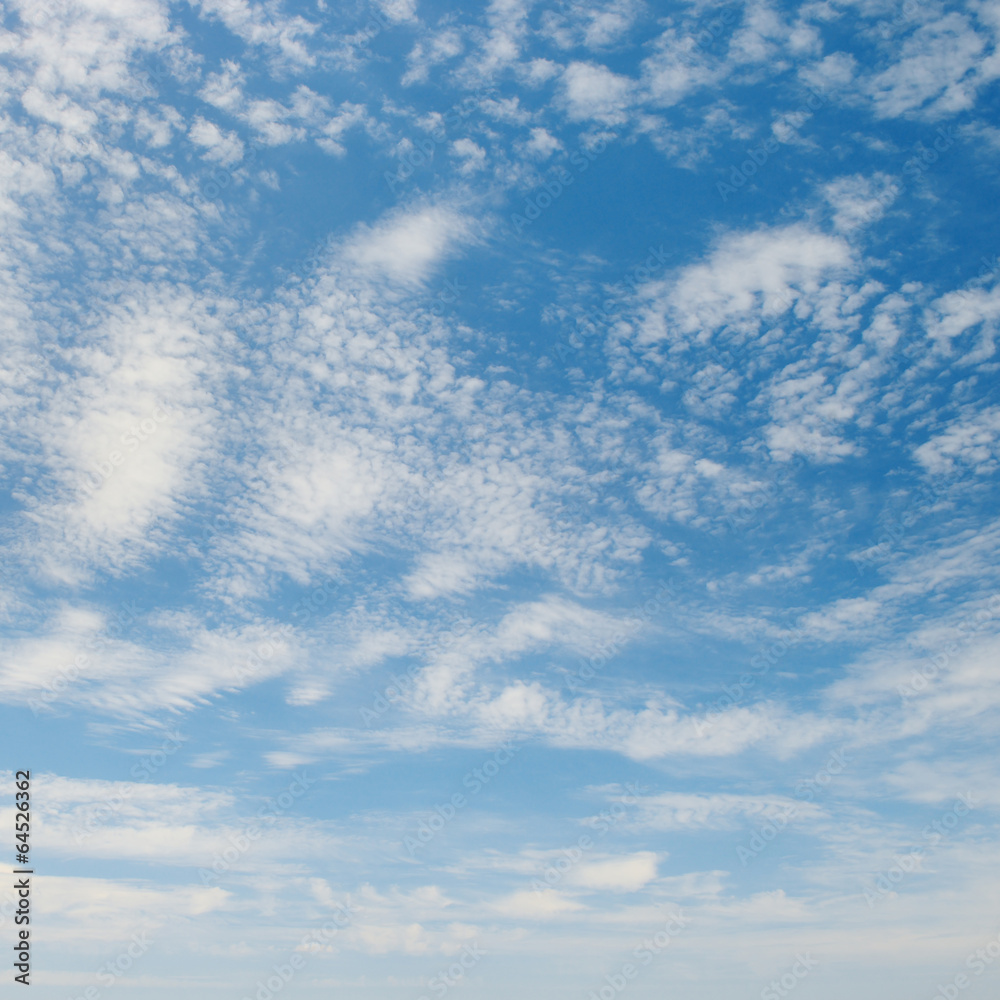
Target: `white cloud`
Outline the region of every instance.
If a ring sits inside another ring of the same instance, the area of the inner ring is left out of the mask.
[[[561,143],[545,129],[536,127],[531,129],[531,138],[525,144],[526,151],[534,158],[541,160],[547,159],[554,153],[563,148]]]
[[[285,121],[290,115],[290,110],[274,99],[249,100],[245,114],[247,122],[268,146],[282,145],[295,141],[301,141],[306,135],[305,129],[300,126],[294,126]]]
[[[153,115],[141,108],[136,118],[135,125],[135,131],[138,138],[143,139],[153,148],[161,148],[165,146],[172,140],[174,131],[183,129],[183,121],[179,113],[171,107],[165,106],[160,109],[160,115]]]
[[[805,455],[817,462],[835,462],[855,453],[858,446],[842,437],[840,426],[851,420],[857,414],[854,402],[846,391],[851,385],[845,377],[836,388],[821,372],[809,371],[800,375],[775,380],[767,390],[773,422],[765,430],[769,450],[778,461],[786,461],[796,455]]]
[[[971,361],[992,357],[1000,315],[1000,285],[994,283],[991,288],[977,285],[946,293],[931,303],[925,314],[924,321],[928,334],[942,350],[951,350],[955,341],[968,331],[980,328],[980,340],[967,360]]]
[[[450,148],[454,156],[460,160],[459,173],[463,175],[470,175],[483,169],[486,162],[486,151],[471,139],[463,138],[451,143]]]
[[[899,60],[867,81],[867,89],[874,103],[875,112],[881,117],[895,117],[917,110],[929,117],[939,118],[966,110],[972,106],[978,87],[997,74],[992,65],[989,72],[976,72],[977,66],[987,67],[980,60],[985,43],[962,13],[952,12],[922,25],[903,42]]]
[[[637,826],[666,831],[725,830],[740,829],[748,820],[759,823],[777,817],[793,818],[797,821],[820,818],[825,812],[817,805],[797,799],[778,795],[762,796],[727,794],[668,793],[639,797],[636,822]]]
[[[404,23],[416,20],[417,0],[378,0],[379,9],[394,23]]]
[[[633,82],[626,77],[614,73],[605,66],[593,63],[573,62],[565,68],[562,78],[563,98],[569,117],[577,121],[593,120],[607,125],[620,124],[626,120]]]
[[[170,23],[168,7],[154,0],[125,0],[109,5],[87,4],[55,4],[37,8],[32,0],[23,0],[12,5],[22,14],[17,36],[17,60],[27,68],[34,82],[36,99],[61,103],[63,99],[54,96],[58,91],[96,100],[101,92],[129,95],[134,83],[133,57],[141,52],[161,52],[177,39]]]
[[[163,544],[163,528],[180,517],[186,503],[203,491],[203,469],[197,462],[205,453],[213,415],[203,376],[214,333],[219,336],[219,322],[208,317],[191,295],[150,286],[121,293],[119,303],[99,320],[98,333],[88,348],[66,354],[67,364],[59,381],[72,392],[44,393],[22,417],[18,436],[34,449],[43,471],[42,488],[23,495],[34,536],[46,539],[40,570],[50,576],[71,580],[91,571],[95,562],[114,573]]]
[[[323,29],[268,1],[214,0],[194,10],[231,31],[225,63],[199,50],[201,29],[158,2],[60,3],[40,21],[18,0],[4,30],[5,147],[0,159],[5,356],[0,376],[0,454],[14,490],[0,608],[13,628],[0,670],[0,695],[14,706],[59,687],[38,720],[42,732],[70,711],[95,739],[227,699],[219,724],[259,741],[258,757],[276,770],[319,760],[338,782],[405,754],[465,755],[506,738],[536,742],[549,760],[580,749],[615,756],[659,785],[622,828],[630,842],[580,861],[551,892],[526,892],[525,866],[542,858],[531,817],[498,815],[483,796],[434,845],[440,885],[360,889],[366,910],[334,946],[309,952],[318,984],[354,989],[344,951],[380,958],[386,978],[422,987],[393,957],[447,955],[489,933],[488,952],[573,964],[565,940],[593,960],[657,926],[665,901],[685,896],[700,910],[687,955],[696,970],[722,956],[730,982],[764,981],[822,925],[832,955],[913,960],[913,927],[929,918],[987,919],[967,874],[988,862],[959,838],[891,904],[907,907],[897,943],[867,932],[878,925],[844,891],[909,832],[845,801],[859,789],[936,807],[964,772],[989,785],[979,759],[920,764],[959,729],[985,742],[998,703],[993,619],[978,619],[994,582],[999,533],[965,504],[996,470],[997,408],[974,403],[991,376],[998,296],[985,278],[949,293],[912,283],[887,292],[894,254],[863,260],[859,232],[890,205],[887,173],[834,176],[817,154],[792,205],[808,222],[717,234],[705,253],[631,293],[610,285],[623,253],[610,244],[572,255],[537,228],[516,252],[491,242],[517,280],[476,259],[484,277],[451,316],[427,304],[452,259],[485,248],[497,206],[541,164],[582,140],[566,122],[629,127],[628,141],[650,135],[671,155],[710,156],[719,137],[749,143],[757,124],[741,105],[797,76],[853,106],[861,88],[882,116],[934,116],[965,108],[993,73],[988,10],[916,17],[892,65],[820,49],[830,9],[788,14],[753,1],[729,43],[699,49],[682,13],[645,47],[627,48],[639,4],[567,4],[563,21],[525,0],[496,0],[478,24],[460,12],[428,30],[408,0],[385,6],[414,81],[434,79],[444,106],[491,73],[538,89],[480,102],[433,178],[434,192],[357,226],[355,206],[339,202],[336,233],[313,271],[281,281],[303,231],[255,228],[317,163],[305,146],[268,154],[267,173],[240,172],[218,200],[204,195],[204,165],[172,141],[186,133],[211,163],[236,166],[245,154],[242,127],[271,145],[311,141],[335,158],[331,171],[377,170],[345,136],[358,125],[384,150],[365,100],[413,134],[428,120],[351,76],[352,104],[328,97],[330,65],[343,70],[336,6],[320,0]],[[121,788],[116,780],[37,776],[39,847],[56,857],[135,866],[129,881],[55,879],[37,896],[46,929],[77,965],[45,973],[90,984],[92,949],[152,923],[172,953],[220,970],[183,988],[217,991],[251,958],[266,969],[296,948],[301,923],[322,922],[341,884],[411,880],[416,867],[396,871],[399,787],[369,782],[386,801],[345,821],[291,817],[229,871],[226,891],[167,885],[238,838],[250,775],[209,733],[171,763],[226,786],[189,787],[172,772],[136,788],[80,850],[72,826]],[[825,855],[779,890],[749,889],[738,871],[684,871],[684,835],[706,852],[793,806],[799,833],[823,835]],[[802,530],[832,540],[862,536],[880,499],[909,489],[909,457],[944,486],[932,514],[894,544],[871,578],[848,579],[826,600],[801,583],[837,569],[838,545],[802,544]],[[777,588],[809,641],[744,702],[723,709],[686,707],[724,700],[702,665],[784,632],[748,586]],[[556,376],[525,345],[555,270],[563,286],[542,307],[561,337],[588,284],[620,305],[597,352]],[[866,742],[866,763],[820,808],[768,790],[788,778],[784,760],[848,737]],[[367,698],[401,662],[415,666],[413,691],[367,731],[355,726],[351,698]],[[110,593],[137,580],[169,581],[167,605],[121,625]],[[621,612],[630,594],[676,570],[680,594],[645,624]],[[293,596],[334,577],[346,585],[321,611],[275,639]],[[896,690],[955,640],[966,612],[974,634],[914,696]],[[844,476],[774,479],[776,463],[798,456],[843,462]],[[313,711],[343,728],[268,730],[266,707],[280,697],[300,723]],[[768,508],[746,536],[728,529],[725,516],[766,490]],[[788,700],[781,682],[812,671],[822,716]],[[467,326],[471,298],[510,303],[506,317]],[[514,861],[474,867],[492,836],[514,843]],[[953,395],[946,417],[922,396],[925,374]],[[895,161],[857,122],[841,141]],[[718,777],[735,773],[742,757],[757,791],[735,794]],[[607,662],[590,683],[566,685],[581,657]],[[231,519],[202,545],[192,536],[221,508]],[[669,878],[660,878],[664,830],[678,833]],[[445,646],[442,621],[461,614],[474,623]],[[171,74],[145,83],[140,68],[160,55]],[[706,353],[716,345],[744,346],[737,362]],[[642,895],[587,906],[593,892]],[[943,958],[968,936],[956,921]],[[907,217],[907,191],[885,225]],[[686,792],[668,783],[681,760]],[[708,213],[695,240],[725,218]],[[464,187],[489,184],[479,202]]]
[[[210,73],[199,94],[202,100],[229,114],[236,114],[245,104],[245,76],[236,62],[228,60],[223,62],[221,71],[214,73]]]
[[[710,59],[706,53],[698,48],[694,35],[669,28],[656,39],[654,53],[642,62],[642,81],[647,99],[655,105],[669,107],[676,105],[688,94],[703,87],[710,86],[723,75],[724,69]]]
[[[667,337],[694,336],[706,341],[712,332],[724,326],[745,335],[756,333],[763,323],[791,310],[801,319],[813,311],[812,299],[828,280],[851,272],[855,266],[852,250],[845,241],[799,224],[780,228],[725,234],[703,262],[687,266],[668,280],[647,285],[647,294],[660,307],[648,315],[640,337],[647,342]]]
[[[551,889],[542,891],[522,890],[514,893],[496,902],[492,908],[501,915],[517,919],[542,920],[549,919],[584,909],[582,904],[567,894],[557,890]]]
[[[562,49],[570,49],[582,46],[596,50],[621,43],[626,35],[642,12],[641,5],[634,0],[604,0],[600,2],[584,3],[574,2],[561,5],[561,9],[546,11],[541,20],[541,31],[544,37],[550,39]]]
[[[82,943],[120,941],[127,947],[137,929],[148,930],[188,925],[202,916],[228,908],[230,894],[218,887],[164,886],[147,882],[51,875],[34,883],[32,900],[40,921],[45,921],[50,939],[66,947],[77,947]]]
[[[345,246],[344,256],[362,271],[376,277],[384,277],[401,284],[411,286],[425,282],[439,265],[460,248],[476,239],[478,227],[471,216],[455,209],[439,205],[430,205],[392,213],[370,227],[361,226]]]
[[[534,0],[491,0],[485,11],[486,31],[479,34],[476,47],[467,57],[458,75],[459,82],[466,86],[495,78],[505,69],[517,63],[527,39],[529,29],[528,16]]]
[[[327,153],[337,156],[342,156],[347,152],[340,140],[346,131],[358,125],[367,125],[368,121],[366,112],[363,106],[344,102],[337,114],[327,120],[321,127],[322,136],[316,140],[318,145]]]
[[[281,675],[302,657],[288,629],[264,622],[210,630],[188,614],[152,616],[133,602],[116,618],[85,608],[63,607],[32,636],[13,643],[10,657],[0,670],[0,689],[11,702],[39,706],[38,711],[58,713],[68,705],[84,706],[118,718],[140,719],[167,707],[177,710],[202,703],[222,690],[236,690]]]
[[[997,451],[1000,444],[1000,407],[990,407],[983,410],[969,410],[915,449],[914,456],[930,475],[948,475],[954,472],[957,464],[965,465],[978,475],[987,475],[997,469]]]
[[[426,82],[433,67],[461,55],[464,46],[461,34],[452,27],[436,32],[417,42],[407,57],[408,68],[400,82],[405,86]]]
[[[655,852],[643,851],[627,856],[581,862],[569,871],[566,880],[568,885],[594,891],[637,892],[657,877],[658,858]]]
[[[837,89],[846,88],[853,82],[858,70],[858,63],[853,55],[843,52],[837,52],[826,56],[818,62],[800,70],[800,75],[809,86],[819,91],[826,93]]]
[[[899,186],[890,176],[881,173],[870,177],[859,175],[838,178],[824,185],[823,192],[834,213],[833,227],[840,232],[848,233],[877,221],[895,200]]]
[[[641,10],[639,3],[619,0],[598,9],[588,8],[589,23],[586,27],[584,35],[584,44],[591,48],[600,48],[617,43],[628,32]]]
[[[197,116],[187,134],[194,144],[206,150],[204,157],[210,161],[218,163],[224,166],[230,166],[242,160],[244,153],[243,144],[234,132],[221,130],[216,124]]]
[[[198,7],[203,16],[220,21],[249,47],[260,47],[272,57],[280,67],[301,68],[314,65],[316,56],[309,50],[308,41],[320,26],[298,15],[286,17],[275,4],[255,3],[250,0],[199,0]]]

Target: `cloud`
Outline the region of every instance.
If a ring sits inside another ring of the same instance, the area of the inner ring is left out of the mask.
[[[401,79],[402,86],[426,82],[432,68],[458,56],[463,52],[464,45],[461,33],[453,28],[446,28],[432,34],[416,43],[407,57],[408,69]]]
[[[84,4],[58,5],[36,8],[31,0],[13,5],[20,15],[20,23],[13,29],[17,36],[17,63],[26,69],[34,83],[28,104],[43,104],[60,99],[53,96],[57,91],[96,99],[101,91],[127,95],[135,85],[131,58],[142,52],[162,52],[177,39],[170,25],[168,7],[154,0],[125,0],[112,6],[101,7]]]
[[[817,819],[825,814],[818,805],[782,796],[764,796],[720,794],[662,793],[658,795],[640,797],[637,807],[638,816],[635,822],[640,826],[663,831],[708,830],[729,830],[741,828],[748,819],[758,823],[780,816],[784,817],[795,816],[800,820]]]
[[[57,875],[35,881],[32,900],[40,919],[45,920],[51,940],[61,942],[63,947],[98,942],[123,942],[126,948],[137,929],[155,929],[190,925],[204,915],[226,909],[231,895],[219,887],[163,886],[139,880],[70,877]]]
[[[185,507],[205,489],[200,459],[206,452],[214,414],[206,391],[205,367],[199,356],[220,328],[182,288],[172,293],[152,286],[130,289],[107,314],[97,317],[99,333],[88,349],[66,355],[68,363],[57,378],[64,392],[47,392],[23,413],[18,432],[19,447],[36,452],[41,487],[23,495],[30,533],[46,542],[39,570],[52,578],[79,579],[98,567],[115,574],[161,546],[166,526],[179,520]],[[202,324],[203,339],[195,341],[193,320]]]
[[[486,161],[486,151],[470,139],[460,139],[452,143],[450,147],[452,153],[462,161],[458,171],[463,175],[469,175],[483,169]]]
[[[298,15],[286,16],[273,4],[255,3],[250,0],[199,0],[198,8],[203,17],[218,20],[249,47],[261,47],[280,68],[300,69],[314,65],[316,56],[309,49],[308,41],[320,26]]]
[[[562,144],[545,129],[536,127],[531,129],[531,138],[525,145],[525,149],[531,157],[543,161],[562,149]]]
[[[570,120],[579,121],[593,120],[608,125],[621,124],[627,119],[626,111],[629,105],[633,82],[626,77],[616,74],[602,65],[592,63],[572,62],[565,68],[562,78],[563,98]]]
[[[557,890],[550,889],[545,891],[525,890],[516,892],[494,904],[493,909],[502,916],[515,919],[543,920],[582,910],[584,906],[570,896]]]
[[[670,107],[677,105],[689,94],[704,87],[710,86],[724,74],[724,68],[710,58],[704,50],[698,48],[695,36],[669,27],[653,42],[654,53],[642,61],[642,83],[645,97],[655,106]]]
[[[828,55],[818,62],[802,69],[799,74],[810,87],[823,92],[828,92],[847,87],[852,84],[858,71],[858,62],[854,56],[845,52],[836,52]]]
[[[658,299],[681,335],[697,335],[701,340],[723,326],[748,334],[756,332],[764,319],[773,319],[793,308],[800,317],[810,311],[810,299],[827,279],[849,272],[853,266],[853,253],[844,241],[799,224],[786,227],[725,235],[702,263],[686,266],[670,280],[650,286],[651,295],[659,292]],[[668,335],[662,318],[651,314],[641,334],[648,341]]]
[[[641,6],[633,0],[605,0],[605,2],[586,4],[575,2],[562,5],[560,10],[547,11],[541,20],[541,33],[561,49],[567,50],[582,46],[593,50],[597,50],[621,43],[642,13]]]
[[[198,95],[201,99],[219,109],[230,114],[235,114],[245,105],[245,75],[238,64],[231,60],[224,60],[220,72],[209,73]]]
[[[184,954],[190,978],[136,971],[138,986],[171,985],[196,998],[268,975],[300,950],[312,984],[351,991],[378,955],[379,991],[424,986],[421,976],[482,939],[501,987],[536,957],[582,996],[683,902],[695,912],[677,987],[715,996],[722,982],[769,982],[822,928],[832,989],[871,981],[890,999],[901,963],[930,981],[979,934],[995,895],[982,879],[997,792],[988,779],[994,714],[999,530],[989,511],[1000,422],[995,404],[996,269],[979,242],[948,219],[988,217],[991,187],[984,160],[946,154],[918,185],[896,177],[933,119],[961,113],[972,123],[955,134],[992,141],[983,95],[996,73],[995,12],[920,10],[892,21],[897,41],[880,45],[875,10],[783,9],[755,0],[737,12],[671,11],[669,23],[641,4],[507,1],[438,17],[410,0],[382,4],[374,17],[326,1],[298,16],[272,0],[204,0],[185,17],[155,0],[32,5],[16,0],[0,33],[6,55],[0,187],[4,357],[0,370],[0,461],[8,480],[0,601],[6,631],[0,695],[59,759],[71,729],[97,750],[33,781],[38,848],[92,877],[39,882],[39,912],[61,955],[45,982],[84,990],[133,933],[151,928],[159,962]],[[886,904],[902,914],[895,939],[863,904],[859,888],[945,810],[965,774],[985,804]],[[638,194],[604,163],[512,242],[500,222],[573,148],[621,133],[615,157],[654,185]],[[628,779],[655,786],[629,804],[612,836],[541,894],[527,884],[585,826],[574,800],[599,770],[604,812]],[[505,740],[518,748],[510,767],[445,825],[420,857],[403,857],[399,842]],[[776,156],[725,202],[712,186],[803,102],[801,84],[822,90],[824,106]],[[317,793],[244,851],[243,833],[282,771],[306,765],[323,779]],[[468,109],[432,166],[390,191],[382,181],[388,155],[447,118],[446,107]],[[191,739],[150,781],[132,775],[169,716]],[[864,750],[809,802],[791,796],[789,775],[818,775],[833,746]],[[352,926],[322,946],[301,945],[348,891],[358,905]],[[743,867],[732,849],[795,808],[783,840]],[[237,851],[213,888],[198,871]],[[95,834],[78,841],[74,830],[109,802]],[[932,942],[913,931],[938,921],[954,930]],[[402,54],[397,71],[374,51]]]
[[[924,322],[928,334],[941,351],[951,351],[962,342],[963,335],[970,331],[979,330],[979,341],[966,357],[969,362],[993,356],[998,322],[1000,318],[1000,285],[994,284],[988,287],[977,283],[964,288],[948,292],[933,301],[925,312]]]
[[[425,282],[444,260],[478,238],[478,227],[471,216],[461,211],[444,206],[430,205],[392,213],[371,226],[361,226],[344,246],[344,256],[364,274],[412,287]]]
[[[871,177],[860,175],[841,177],[825,185],[824,194],[834,212],[833,226],[838,232],[849,233],[878,220],[885,212],[895,199],[898,187],[887,174],[878,174]]]
[[[205,149],[205,158],[229,167],[243,159],[244,153],[244,146],[234,132],[224,132],[216,125],[198,116],[187,134],[194,144]]]
[[[644,851],[629,856],[582,862],[571,869],[567,875],[567,884],[571,886],[594,891],[629,892],[637,892],[657,877],[658,858],[654,852]]]
[[[951,422],[914,451],[914,456],[930,475],[951,475],[959,464],[967,466],[977,475],[988,475],[997,468],[997,449],[1000,442],[1000,407],[990,407],[984,410],[966,410],[961,417]]]
[[[985,46],[984,39],[974,30],[965,16],[955,11],[921,25],[902,44],[899,60],[867,81],[867,88],[873,100],[875,112],[879,117],[896,117],[915,110],[930,118],[939,118],[965,110],[972,106],[977,88],[997,74],[996,68],[981,63],[981,54]],[[977,64],[983,69],[976,73]]]

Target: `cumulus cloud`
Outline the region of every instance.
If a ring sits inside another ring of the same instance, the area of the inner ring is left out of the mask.
[[[562,77],[563,94],[568,115],[571,119],[579,121],[591,120],[608,125],[620,124],[626,120],[626,112],[634,84],[631,80],[613,72],[603,65],[591,63],[573,62],[566,67]]]
[[[373,225],[360,227],[345,245],[344,255],[363,272],[409,286],[425,282],[439,265],[463,246],[475,240],[479,234],[479,228],[472,216],[459,210],[440,205],[431,205],[392,213]]]

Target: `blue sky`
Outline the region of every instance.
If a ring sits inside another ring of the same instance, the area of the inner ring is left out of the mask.
[[[6,824],[13,824],[13,771],[32,769],[36,997],[345,997],[351,1000],[633,998],[805,1000],[986,997],[997,984],[996,774],[1000,595],[997,189],[1000,6],[990,2],[592,3],[497,0],[478,9],[408,0],[366,4],[11,0],[0,24],[2,283],[3,645],[0,682]],[[2,891],[0,924],[11,941],[11,892]]]

